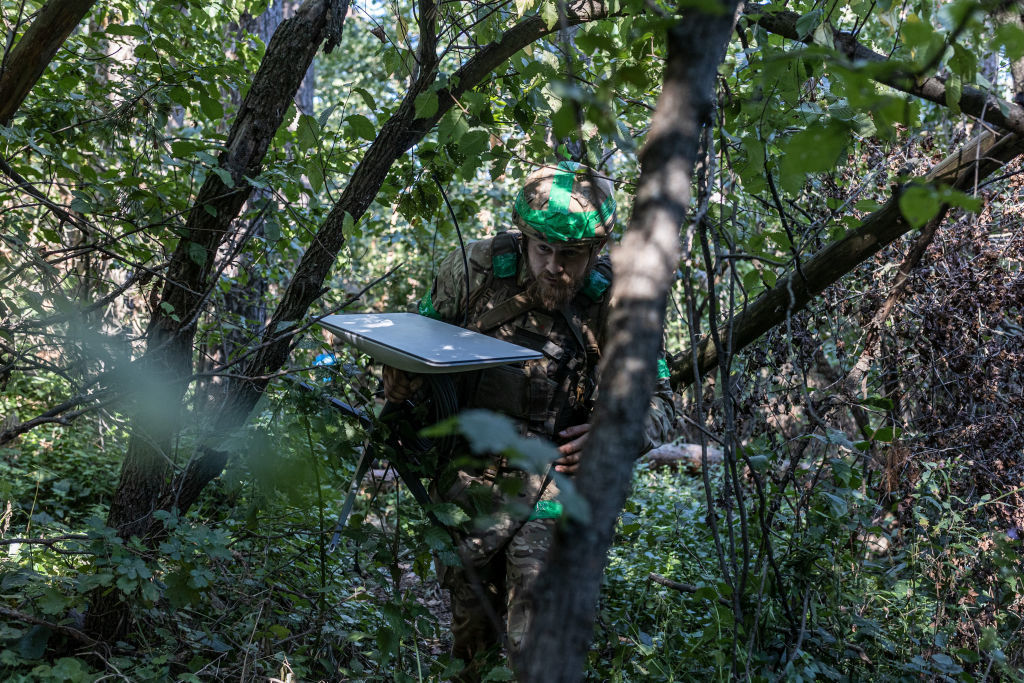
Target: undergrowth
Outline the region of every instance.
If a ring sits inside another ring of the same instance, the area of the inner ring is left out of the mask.
[[[127,438],[115,417],[35,430],[0,452],[3,555],[0,561],[0,679],[14,681],[91,681],[104,674],[139,680],[444,680],[459,668],[448,656],[448,616],[433,571],[433,556],[447,549],[445,534],[428,522],[410,496],[382,471],[364,486],[339,548],[328,551],[334,523],[360,455],[362,432],[310,397],[284,391],[269,402],[236,443],[239,456],[198,507],[183,519],[162,516],[167,533],[156,552],[137,542],[124,543],[101,522]],[[722,573],[743,571],[742,560],[727,546],[719,556],[708,522],[702,477],[640,466],[611,552],[587,676],[602,681],[728,680],[736,671],[748,671],[752,680],[1019,680],[1020,540],[989,523],[995,499],[964,500],[953,494],[970,471],[968,462],[942,468],[926,464],[906,498],[887,507],[878,503],[865,482],[865,460],[854,444],[828,444],[828,463],[769,495],[779,503],[770,525],[750,525],[752,554],[743,594],[736,599]],[[122,642],[103,647],[82,631],[85,596],[96,586],[126,593],[136,606],[137,628]],[[754,443],[746,476],[768,476],[783,464]],[[24,378],[20,396],[42,402],[45,383]],[[724,531],[722,483],[713,473],[707,482],[717,497],[719,530]],[[796,615],[781,596],[801,595]],[[507,680],[512,672],[498,667],[490,680]],[[774,551],[770,562],[760,562],[769,545]]]

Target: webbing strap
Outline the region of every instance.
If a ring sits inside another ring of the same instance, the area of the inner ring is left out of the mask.
[[[482,332],[493,329],[505,323],[518,317],[535,306],[534,302],[526,293],[522,292],[500,303],[493,308],[483,313],[477,320],[475,324],[478,330]]]

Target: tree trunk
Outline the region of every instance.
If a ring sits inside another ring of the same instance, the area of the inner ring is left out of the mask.
[[[73,30],[89,12],[96,0],[50,0],[42,8],[33,22],[7,56],[0,68],[0,125],[7,126],[31,89],[42,75],[55,54]]]
[[[690,10],[669,32],[667,62],[663,87],[648,137],[640,156],[641,170],[633,216],[621,245],[612,254],[616,274],[608,332],[609,343],[603,351],[598,405],[591,420],[593,426],[582,461],[576,488],[589,505],[590,520],[571,520],[559,530],[534,594],[536,613],[521,661],[517,663],[522,681],[580,681],[592,635],[595,607],[616,520],[629,492],[633,462],[643,440],[644,424],[654,386],[668,293],[679,259],[679,230],[688,208],[691,178],[702,126],[710,122],[717,70],[732,31],[737,2],[726,2],[725,12],[713,14]]]

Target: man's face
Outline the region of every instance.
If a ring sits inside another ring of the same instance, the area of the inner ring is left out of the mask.
[[[593,246],[570,245],[558,246],[533,238],[526,238],[527,261],[533,280],[529,286],[530,293],[546,310],[556,310],[567,304],[583,286],[584,279],[603,243]]]

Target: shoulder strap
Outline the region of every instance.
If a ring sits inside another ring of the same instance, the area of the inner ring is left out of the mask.
[[[475,325],[478,331],[484,332],[494,329],[532,309],[534,305],[532,301],[524,291],[503,301],[485,312],[476,320]]]

